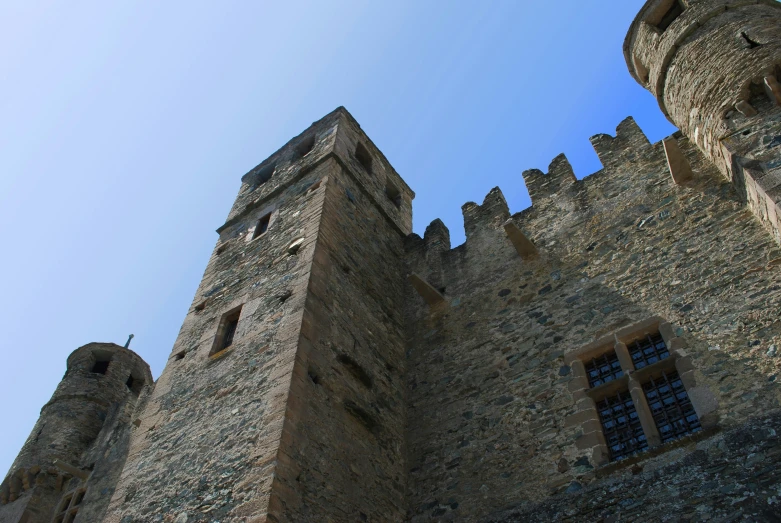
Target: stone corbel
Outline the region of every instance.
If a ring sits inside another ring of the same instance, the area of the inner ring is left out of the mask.
[[[429,306],[434,306],[442,304],[446,302],[441,293],[424,279],[415,273],[413,273],[408,276],[410,282],[423,299],[427,302]]]
[[[506,233],[516,250],[522,259],[528,259],[536,257],[538,255],[538,251],[536,247],[523,233],[512,220],[508,220],[503,226]]]

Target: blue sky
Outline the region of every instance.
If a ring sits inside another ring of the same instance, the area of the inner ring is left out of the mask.
[[[91,340],[124,343],[129,333],[136,334],[131,347],[149,362],[156,378],[160,374],[201,277],[221,225],[240,186],[240,177],[311,123],[344,104],[415,192],[414,228],[419,234],[438,216],[449,226],[454,246],[463,241],[462,203],[481,200],[492,187],[500,185],[514,213],[530,205],[520,172],[531,167],[545,170],[557,153],[566,152],[579,179],[601,168],[587,138],[598,133],[613,133],[620,120],[631,114],[654,142],[675,130],[662,116],[652,96],[629,78],[621,51],[623,37],[642,0],[624,0],[605,6],[596,2],[458,1],[200,2],[69,2],[8,0],[0,5],[0,224],[3,246],[0,262],[5,297],[0,304],[0,327],[4,333],[0,388],[4,406],[0,445],[0,474],[5,474],[63,373],[68,353]]]

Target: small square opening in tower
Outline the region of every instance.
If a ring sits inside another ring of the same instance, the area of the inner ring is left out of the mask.
[[[275,171],[276,166],[275,164],[271,164],[261,168],[257,173],[255,177],[255,185],[261,185],[265,183],[270,180],[273,175]]]
[[[96,360],[92,367],[91,372],[93,373],[105,375],[109,367],[110,361],[109,357],[100,356],[96,356]]]
[[[355,150],[355,157],[361,165],[368,173],[372,173],[372,158],[368,151],[362,143],[358,143]]]
[[[234,340],[237,329],[242,307],[240,306],[224,314],[219,325],[214,345],[210,353],[210,356],[222,351],[233,345]]]
[[[656,26],[662,33],[684,12],[684,6],[680,0],[673,0],[668,8],[661,17],[660,20]]]
[[[401,192],[394,186],[387,182],[385,191],[386,195],[396,208],[400,208],[402,200]]]
[[[256,239],[265,233],[268,229],[269,223],[270,223],[271,213],[268,213],[260,218],[257,224],[253,233],[252,239]]]
[[[295,160],[299,159],[305,156],[313,150],[315,143],[315,135],[310,135],[302,140],[295,148]]]

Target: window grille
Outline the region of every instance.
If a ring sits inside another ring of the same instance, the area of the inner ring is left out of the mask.
[[[75,519],[78,513],[81,504],[84,498],[86,492],[83,488],[75,492],[70,492],[65,495],[58,508],[53,520],[53,523],[72,523]]]
[[[662,372],[660,377],[653,378],[643,385],[643,389],[646,395],[652,415],[660,435],[662,443],[676,439],[688,434],[702,430],[699,420],[682,382],[677,372],[670,372]]]
[[[635,369],[639,369],[652,364],[669,357],[669,350],[662,337],[658,333],[653,335],[649,334],[633,343],[628,347]]]
[[[588,378],[590,387],[595,387],[603,384],[623,376],[623,371],[615,351],[612,351],[601,356],[597,357],[585,364],[585,368]]]
[[[584,423],[583,433],[579,438],[579,448],[593,448],[596,464],[603,465],[610,461],[622,460],[649,449],[708,428],[707,419],[704,427],[695,408],[699,409],[698,398],[691,399],[685,387],[690,386],[693,370],[687,355],[672,348],[686,348],[686,341],[675,335],[675,329],[661,318],[655,317],[604,336],[566,357],[565,361],[575,364],[575,376],[569,388],[577,398],[585,396],[592,401],[579,401],[577,410],[567,422]],[[600,425],[594,426],[597,419]]]
[[[620,460],[640,451],[647,449],[648,444],[632,399],[628,391],[624,391],[597,402],[597,408],[610,455],[611,461]]]

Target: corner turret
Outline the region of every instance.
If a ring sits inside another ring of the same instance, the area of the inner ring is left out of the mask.
[[[776,161],[781,152],[777,138],[781,129],[781,34],[781,4],[772,0],[650,0],[642,8],[632,24],[625,40],[623,51],[630,72],[635,79],[655,96],[662,111],[736,186],[754,212],[774,233],[777,240],[781,240],[776,201],[779,197],[778,166]]]
[[[110,499],[100,492],[113,484],[124,463],[122,439],[129,430],[131,417],[140,397],[153,382],[149,366],[133,351],[112,343],[90,343],[74,351],[67,359],[67,370],[49,402],[42,409],[39,419],[0,487],[0,520],[11,523],[26,522],[74,521],[76,514],[81,514],[80,522],[103,512]]]

